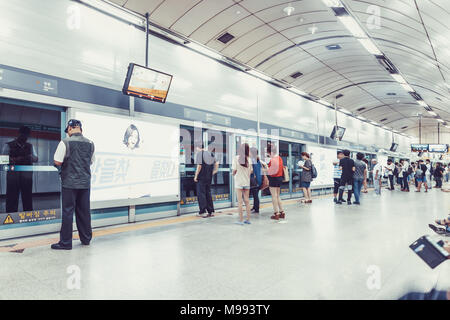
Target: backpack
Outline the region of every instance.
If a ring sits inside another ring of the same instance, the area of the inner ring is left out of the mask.
[[[318,175],[316,167],[315,168],[314,164],[312,164],[312,168],[311,169],[312,173],[312,177],[313,179],[317,178],[317,174]]]
[[[420,168],[419,167],[416,171],[416,177],[418,178],[422,178],[423,176],[423,170]]]
[[[411,166],[409,166],[407,171],[409,176],[410,175],[413,173],[413,170]]]
[[[398,169],[396,166],[393,172],[394,176],[397,176],[399,174]]]

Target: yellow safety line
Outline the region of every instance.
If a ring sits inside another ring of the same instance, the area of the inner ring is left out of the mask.
[[[194,216],[188,216],[184,217],[178,217],[138,224],[115,227],[108,229],[93,231],[93,238],[98,237],[115,234],[132,231],[140,230],[152,227],[165,226],[180,223],[188,222],[203,219],[202,217]],[[11,247],[0,247],[0,252],[13,252],[19,250],[49,245],[59,242],[59,238],[49,238],[45,239],[23,242]],[[235,213],[238,212],[237,208],[230,208],[214,214],[216,216]],[[287,205],[299,202],[303,198],[298,198],[296,199],[291,199],[283,200],[282,202]],[[314,196],[313,199],[323,199],[332,196],[332,194]],[[261,204],[260,208],[267,208],[273,205],[269,202],[267,203]],[[75,233],[72,239],[79,239],[79,235]]]

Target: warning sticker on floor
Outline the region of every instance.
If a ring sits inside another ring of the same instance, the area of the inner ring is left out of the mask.
[[[14,222],[14,221],[10,215],[8,214],[6,218],[3,223],[4,224],[13,224]]]

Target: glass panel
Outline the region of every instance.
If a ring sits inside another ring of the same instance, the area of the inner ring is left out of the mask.
[[[296,143],[291,143],[292,171],[293,169],[292,176],[292,192],[295,193],[301,193],[302,191],[301,187],[300,186],[300,181],[302,170],[298,165],[298,161],[302,160],[301,155],[301,151],[302,153],[304,149],[304,145]]]
[[[0,225],[18,223],[31,222],[54,219],[59,217],[60,207],[60,177],[53,165],[53,157],[57,146],[61,138],[61,112],[0,103],[0,151],[2,155],[0,178]]]

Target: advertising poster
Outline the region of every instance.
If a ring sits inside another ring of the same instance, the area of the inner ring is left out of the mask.
[[[318,186],[329,185],[333,184],[333,163],[337,158],[337,151],[334,149],[330,149],[312,146],[308,147],[308,151],[311,155],[311,159],[317,170],[318,175],[317,178],[312,181],[311,186]]]
[[[131,118],[96,114],[76,111],[74,117],[82,122],[83,135],[95,143],[95,161],[91,167],[91,201],[102,201],[124,199],[133,199],[145,197],[179,196],[179,169],[178,165],[179,155],[179,126],[175,125],[136,120]]]

